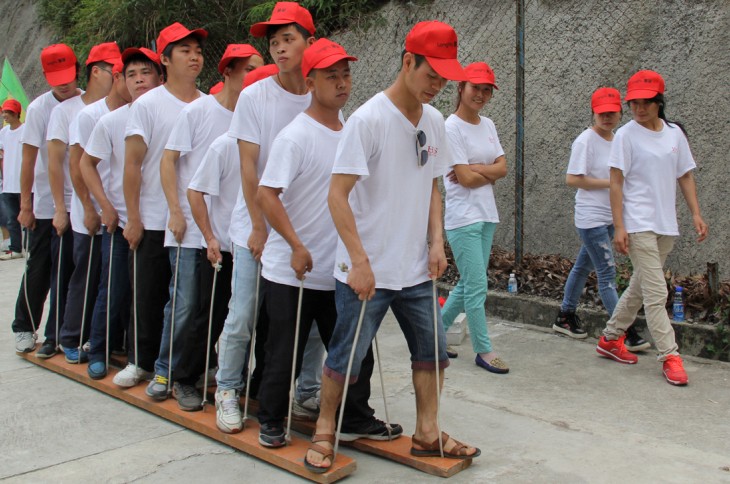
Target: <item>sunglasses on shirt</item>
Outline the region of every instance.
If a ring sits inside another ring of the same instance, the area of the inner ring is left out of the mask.
[[[416,133],[416,149],[419,167],[425,166],[429,159],[429,153],[427,148],[425,147],[427,140],[425,132],[419,129]]]

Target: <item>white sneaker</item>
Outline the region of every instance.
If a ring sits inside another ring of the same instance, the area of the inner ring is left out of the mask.
[[[215,392],[216,416],[216,424],[219,430],[225,433],[237,433],[241,431],[243,427],[241,412],[239,404],[239,396],[237,390],[224,390]]]
[[[129,363],[124,369],[116,374],[113,379],[113,383],[121,387],[126,388],[135,387],[141,380],[149,380],[155,375],[151,372],[146,371],[132,363]]]
[[[16,352],[21,353],[27,353],[33,351],[35,348],[37,336],[31,332],[16,332],[15,335],[15,346]]]
[[[0,255],[0,260],[10,260],[19,259],[23,257],[23,254],[18,252],[13,252],[9,251],[1,256]]]

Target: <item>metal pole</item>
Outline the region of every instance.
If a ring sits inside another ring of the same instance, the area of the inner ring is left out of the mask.
[[[515,161],[515,224],[514,228],[515,260],[516,265],[522,263],[524,250],[523,246],[524,200],[524,122],[525,108],[524,104],[525,86],[525,44],[524,40],[525,28],[525,0],[516,0],[516,89],[515,108],[516,130]]]

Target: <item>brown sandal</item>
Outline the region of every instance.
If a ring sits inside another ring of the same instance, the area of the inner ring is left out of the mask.
[[[421,441],[412,436],[412,443],[421,447],[421,449],[411,448],[411,455],[421,457],[441,457],[438,438],[429,444]],[[453,439],[455,444],[450,451],[444,450],[443,454],[444,458],[461,459],[469,459],[477,457],[481,454],[481,450],[475,447],[476,451],[472,454],[465,454],[469,446]],[[450,438],[448,434],[442,431],[441,438],[442,445],[444,448]]]
[[[324,459],[330,458],[330,465],[326,467],[315,466],[308,461],[306,453],[305,452],[304,461],[305,468],[314,473],[321,474],[329,471],[334,463],[334,449],[327,449],[317,444],[317,442],[328,442],[334,446],[335,440],[335,436],[332,434],[315,434],[312,438],[311,443],[308,448],[308,451],[311,450],[321,454]]]

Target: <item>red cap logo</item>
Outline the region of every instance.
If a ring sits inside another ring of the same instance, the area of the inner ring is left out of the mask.
[[[68,46],[64,44],[53,44],[43,49],[41,53],[41,58],[42,68],[47,81],[53,87],[69,83],[75,80],[77,75],[76,68],[77,59],[72,49]]]

